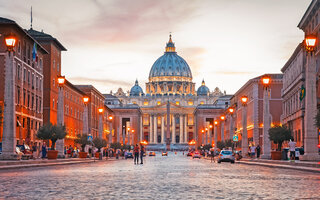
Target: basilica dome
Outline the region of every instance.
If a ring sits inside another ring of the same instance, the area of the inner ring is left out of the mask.
[[[203,79],[201,86],[198,88],[197,93],[198,96],[205,96],[209,95],[210,91],[209,89],[205,84],[205,83]]]
[[[141,87],[139,86],[138,81],[137,79],[135,82],[135,85],[131,88],[130,92],[130,96],[139,96],[143,95],[143,91]]]
[[[175,50],[175,46],[170,35],[169,41],[166,46],[166,50],[164,54],[154,62],[149,74],[149,80],[152,81],[169,81],[173,80],[178,81],[192,81],[192,74],[189,66],[185,60],[177,54]]]

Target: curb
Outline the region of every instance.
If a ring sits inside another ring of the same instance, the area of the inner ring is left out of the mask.
[[[320,173],[320,169],[319,168],[309,167],[296,166],[288,165],[273,164],[263,163],[253,162],[241,161],[236,162],[240,164],[252,165],[265,166],[263,167],[276,168],[291,169],[295,170],[306,171]]]

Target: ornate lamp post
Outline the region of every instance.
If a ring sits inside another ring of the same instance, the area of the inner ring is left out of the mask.
[[[89,97],[85,96],[86,97],[83,97],[84,108],[83,117],[83,132],[84,134],[88,134],[89,136],[90,132],[89,134],[88,123],[88,109]]]
[[[209,129],[208,127],[209,131],[208,129],[209,139],[209,144],[213,145],[212,144],[212,132],[213,126],[214,125],[210,124],[210,122],[208,122],[208,125]]]
[[[263,106],[263,140],[262,149],[263,155],[261,155],[261,158],[270,159],[271,157],[271,143],[269,139],[269,135],[268,132],[270,128],[270,112],[269,97],[271,78],[268,76],[264,76],[266,77],[262,77],[261,81],[263,86],[264,86]]]
[[[316,78],[317,74],[316,69],[316,58],[313,52],[314,52],[317,41],[317,37],[312,35],[307,35],[305,38],[305,48],[307,52],[307,59],[305,73],[306,73],[305,80],[305,109],[304,124],[305,124],[304,128],[305,132],[304,145],[305,154],[302,156],[300,156],[300,160],[320,160],[320,156],[319,156],[317,147],[318,141],[318,136],[317,129],[314,124],[314,119],[317,108],[316,83]]]
[[[16,141],[16,126],[15,103],[15,90],[14,65],[13,67],[14,59],[14,49],[16,42],[16,37],[12,35],[8,35],[5,39],[5,43],[7,47],[7,51],[5,59],[5,74],[4,103],[4,112],[3,127],[2,150],[2,155],[0,155],[0,159],[20,159],[18,155],[15,153]]]
[[[241,97],[242,107],[242,128],[243,126],[242,135],[242,156],[245,157],[247,156],[248,150],[248,145],[247,128],[247,106],[248,98],[247,96],[243,96]]]
[[[103,115],[104,109],[103,108],[99,108],[98,110],[99,114],[99,122],[98,126],[99,124],[98,128],[99,134],[99,138],[101,138],[102,140],[103,135],[102,137],[103,129]]]
[[[57,124],[63,126],[64,124],[64,100],[63,89],[65,82],[65,76],[58,76],[57,80],[59,89],[58,98],[58,103],[57,120]],[[56,142],[56,148],[58,151],[58,157],[63,158],[65,157],[64,152],[64,139],[61,139]]]
[[[109,140],[108,138],[110,145],[112,142],[112,135],[113,129],[112,124],[113,116],[109,115],[111,116],[108,116],[109,128],[110,131],[109,136]]]
[[[135,130],[133,128],[131,131],[131,138],[132,136],[131,141],[131,145],[135,144],[134,143],[134,136]]]
[[[233,118],[234,108],[230,107],[229,106],[228,111],[230,115],[230,120],[229,124],[230,122],[229,127],[230,133],[229,134],[229,138],[232,139],[234,134],[233,131],[234,127],[233,129]]]
[[[128,145],[130,145],[130,127],[128,127],[126,131],[126,134],[128,138],[128,142],[127,140]]]
[[[217,130],[218,122],[216,119],[214,122],[214,152],[216,152],[217,148],[217,143],[218,137],[217,133],[218,135]]]
[[[223,114],[221,117],[220,115],[221,127],[221,141],[224,141],[224,125],[225,117]]]
[[[205,135],[204,137],[205,130],[203,129],[201,130],[202,138],[202,144],[206,143],[205,142]]]

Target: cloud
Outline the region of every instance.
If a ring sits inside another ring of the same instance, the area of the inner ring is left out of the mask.
[[[229,75],[233,76],[238,75],[249,75],[256,74],[256,72],[242,71],[243,72],[239,71],[216,71],[212,73],[223,75]]]
[[[183,48],[181,52],[182,57],[186,60],[190,67],[193,74],[193,77],[198,76],[200,72],[202,67],[203,67],[202,63],[203,59],[202,56],[207,53],[207,50],[205,48],[199,47],[186,47],[188,48]]]
[[[133,83],[120,80],[104,79],[93,78],[83,77],[70,77],[69,80],[75,82],[75,84],[90,84],[94,85],[95,84],[104,85],[108,85],[125,86],[132,86],[132,84]]]

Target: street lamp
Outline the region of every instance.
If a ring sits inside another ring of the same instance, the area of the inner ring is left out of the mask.
[[[223,115],[221,116],[220,117],[220,118],[222,121],[225,120],[225,116]]]
[[[108,118],[110,121],[113,120],[113,116],[109,116]]]
[[[14,51],[15,43],[16,45],[16,40],[17,40],[15,36],[11,34],[9,34],[9,35],[5,37],[5,43],[7,47],[7,49],[10,53],[10,51]]]
[[[63,89],[66,79],[65,81],[65,76],[58,76],[57,79],[59,89],[58,96],[58,103],[57,120],[57,124],[63,126],[64,124],[64,94]],[[64,139],[61,139],[56,142],[56,148],[58,151],[58,156],[63,158],[64,156]]]
[[[242,113],[242,126],[243,130],[242,137],[242,155],[244,158],[247,154],[248,150],[248,146],[247,129],[247,107],[248,97],[246,96],[242,96],[241,99],[242,104],[243,108]]]
[[[85,97],[87,96],[83,97],[83,101],[85,105],[86,104],[89,102],[89,97]]]
[[[263,76],[261,80],[262,82],[262,83],[265,88],[269,87],[269,86],[271,82],[271,78],[268,76],[264,76],[264,78]]]
[[[308,53],[312,53],[313,52],[316,45],[317,39],[317,37],[313,35],[309,35],[305,37],[305,46],[306,50]]]
[[[89,97],[85,96],[84,96],[82,100],[83,100],[84,106],[83,121],[83,133],[87,134],[91,134],[89,133],[88,122],[88,106],[87,106],[89,101]]]
[[[271,155],[271,143],[269,139],[268,133],[270,126],[270,113],[269,106],[270,108],[269,99],[269,90],[271,82],[271,77],[269,76],[263,76],[261,79],[262,84],[264,88],[263,99],[263,138],[262,149],[263,155],[261,155],[261,158],[270,159]],[[256,142],[258,141],[253,141]]]
[[[234,112],[234,108],[230,107],[228,110],[230,114],[233,114]]]
[[[14,48],[16,43],[16,39],[13,35],[9,35],[5,37],[5,43],[7,47],[7,53],[5,57],[5,73],[4,80],[5,78],[4,87],[4,106],[3,127],[2,150],[2,155],[0,155],[0,159],[19,159],[19,156],[17,156],[15,151],[16,141],[16,116],[15,111],[16,113],[15,102],[15,84],[16,86],[14,75]]]
[[[216,119],[214,122],[214,152],[216,152],[217,144],[216,146],[218,138],[217,131],[218,122]]]

